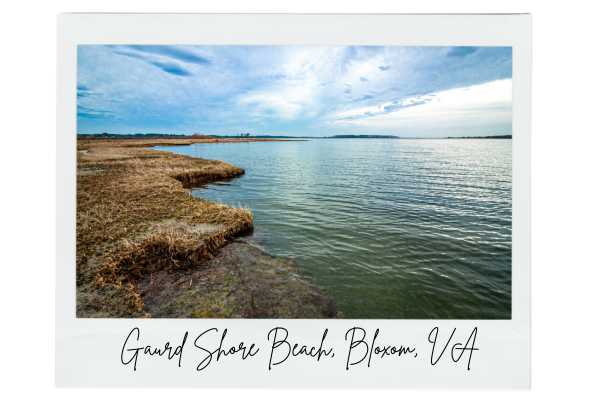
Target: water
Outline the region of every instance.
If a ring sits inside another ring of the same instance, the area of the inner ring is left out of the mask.
[[[161,147],[161,149],[202,158],[223,160],[246,169],[246,175],[228,182],[212,184],[193,190],[193,195],[236,206],[250,207],[254,214],[255,228],[253,239],[272,254],[295,258],[301,271],[333,298],[345,318],[399,318],[506,319],[511,317],[511,146],[512,140],[402,140],[350,139],[336,140],[318,139],[309,141],[224,144],[198,144],[182,147]]]

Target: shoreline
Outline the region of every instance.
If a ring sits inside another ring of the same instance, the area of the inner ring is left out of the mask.
[[[179,318],[192,317],[225,318],[331,318],[337,315],[333,301],[311,283],[300,277],[292,261],[269,255],[238,239],[253,230],[253,216],[250,210],[231,207],[191,196],[189,188],[216,181],[232,179],[244,175],[243,169],[221,161],[194,158],[148,148],[153,146],[187,145],[198,143],[236,143],[266,141],[288,141],[284,139],[259,139],[245,138],[223,139],[85,139],[77,138],[77,286],[77,317],[162,317]]]

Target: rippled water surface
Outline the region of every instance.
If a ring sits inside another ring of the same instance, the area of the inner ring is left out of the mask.
[[[253,239],[272,254],[295,258],[301,271],[333,298],[345,318],[511,318],[511,140],[427,140],[317,139],[312,141],[223,144],[206,144],[159,148],[196,157],[224,160],[247,170],[244,177],[192,190],[194,195],[232,205],[252,208],[255,220]]]

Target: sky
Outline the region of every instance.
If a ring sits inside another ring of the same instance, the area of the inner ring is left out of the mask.
[[[183,46],[161,45],[79,45],[78,50],[77,123],[79,133],[159,133],[236,135],[242,133],[258,135],[327,136],[338,134],[380,134],[410,137],[483,136],[512,133],[512,48],[503,47],[295,46]]]

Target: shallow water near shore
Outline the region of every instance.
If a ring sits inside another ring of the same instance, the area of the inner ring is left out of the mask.
[[[254,213],[254,232],[251,238],[271,254],[294,258],[301,272],[332,297],[345,318],[400,318],[505,319],[511,317],[512,163],[512,140],[489,139],[413,140],[359,139],[316,139],[307,141],[238,143],[234,144],[201,144],[155,148],[201,158],[222,160],[245,169],[245,176],[230,181],[211,184],[192,190],[193,195],[233,206],[249,207]]]

